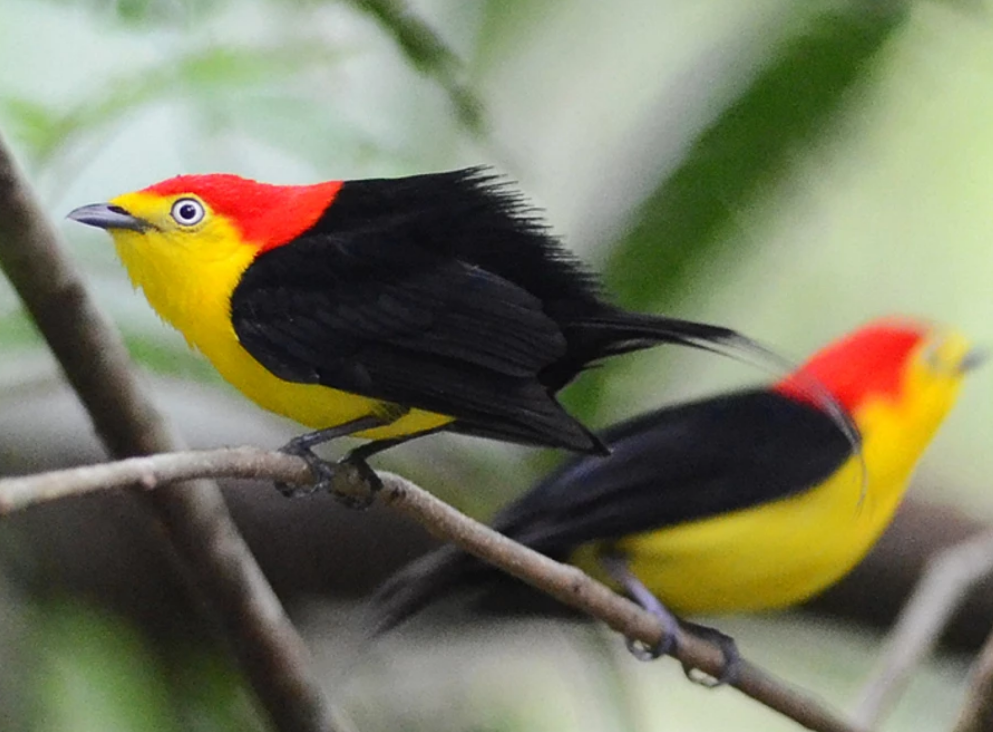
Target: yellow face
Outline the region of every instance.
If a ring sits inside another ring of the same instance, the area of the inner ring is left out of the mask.
[[[205,310],[227,310],[231,293],[244,271],[258,253],[256,248],[244,242],[235,226],[223,216],[215,214],[201,198],[189,193],[167,196],[136,191],[111,200],[108,207],[126,213],[133,221],[125,226],[106,225],[133,284],[142,290],[153,308],[165,319],[194,340]]]
[[[891,420],[895,414],[900,416],[899,422],[915,435],[915,443],[927,444],[956,401],[964,376],[983,360],[981,352],[973,349],[967,338],[957,331],[935,330],[915,349],[905,366],[901,394],[897,400],[870,400],[858,411],[857,420],[864,430],[870,433],[874,421],[881,419]]]
[[[192,275],[203,266],[234,257],[240,260],[245,250],[254,256],[256,250],[242,241],[236,229],[225,217],[215,214],[205,202],[194,194],[163,196],[141,192],[123,194],[110,201],[110,205],[121,208],[133,217],[147,224],[143,230],[119,228],[108,228],[117,246],[152,259],[180,260],[167,266]]]

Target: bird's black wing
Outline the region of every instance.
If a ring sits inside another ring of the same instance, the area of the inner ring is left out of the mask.
[[[543,311],[542,302],[520,287],[484,269],[423,248],[406,232],[402,221],[390,221],[337,234],[314,233],[261,254],[245,272],[230,301],[233,326],[241,344],[273,374],[293,382],[316,383],[380,400],[452,416],[469,432],[506,440],[590,450],[599,444],[557,404],[535,376],[565,353],[566,343],[559,326]]]
[[[832,418],[820,409],[767,390],[754,390],[662,409],[618,426],[600,436],[612,448],[612,455],[602,459],[582,458],[571,460],[498,516],[493,527],[540,551],[560,557],[586,541],[609,540],[747,508],[801,493],[825,480],[852,455],[851,445]]]

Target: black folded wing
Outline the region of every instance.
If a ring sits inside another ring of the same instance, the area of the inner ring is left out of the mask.
[[[338,234],[318,232],[261,254],[247,269],[231,298],[232,323],[242,345],[272,373],[288,381],[320,384],[379,400],[453,416],[465,432],[520,442],[590,449],[596,444],[581,425],[563,411],[536,378],[540,371],[563,356],[567,345],[558,325],[545,313],[539,300],[522,288],[490,272],[421,247],[399,225],[359,228]]]
[[[613,539],[741,510],[798,494],[821,483],[851,457],[851,444],[829,415],[814,407],[765,390],[755,390],[659,410],[621,425],[600,436],[613,450],[608,459],[578,458],[567,463],[497,517],[493,527],[540,551],[559,557],[586,542]]]

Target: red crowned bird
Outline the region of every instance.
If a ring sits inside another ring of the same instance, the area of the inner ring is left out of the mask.
[[[658,602],[678,614],[713,614],[782,608],[802,602],[840,579],[862,559],[890,522],[920,457],[957,399],[964,375],[984,358],[959,332],[909,320],[888,319],[871,323],[820,350],[796,372],[768,388],[751,389],[661,409],[613,427],[601,436],[613,453],[605,458],[582,456],[569,461],[498,515],[493,527],[513,539],[561,561],[572,562],[617,586],[670,622]],[[385,585],[374,603],[375,625],[382,633],[454,588],[494,587],[501,574],[449,545],[417,561]],[[809,383],[821,384],[859,429],[862,451],[856,454],[834,418],[810,397]]]
[[[595,277],[562,247],[517,193],[483,168],[392,179],[341,181],[292,186],[269,185],[227,174],[181,176],[69,213],[71,219],[108,230],[131,279],[156,311],[211,361],[224,378],[259,405],[314,429],[283,448],[306,458],[319,478],[329,478],[333,469],[310,452],[314,445],[345,434],[376,440],[353,451],[348,459],[375,485],[365,457],[410,438],[443,430],[524,444],[603,454],[605,446],[559,404],[554,395],[592,362],[668,342],[718,351],[762,352],[754,343],[728,328],[625,311],[603,300]]]

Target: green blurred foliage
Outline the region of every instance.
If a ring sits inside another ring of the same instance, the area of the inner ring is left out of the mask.
[[[179,172],[222,170],[283,182],[398,174],[488,162],[522,183],[573,247],[604,271],[607,289],[621,304],[732,324],[797,357],[870,317],[893,311],[919,312],[991,339],[989,190],[993,190],[992,26],[984,12],[956,3],[758,0],[577,2],[420,0],[256,0],[242,4],[217,0],[5,0],[0,7],[0,125],[54,215]],[[576,729],[701,728],[699,720],[761,730],[792,727],[760,708],[687,689],[671,668],[645,672],[589,643],[542,630],[518,642],[512,634],[395,649],[390,659],[362,658],[343,699],[363,729]],[[251,730],[264,726],[220,652],[178,645],[166,656],[118,616],[46,602],[31,608],[35,729]],[[569,407],[598,424],[663,401],[762,376],[698,354],[650,354],[593,371],[567,392]],[[98,234],[65,227],[72,249],[141,365],[156,374],[211,385],[238,401],[179,336],[166,330],[135,294]],[[559,456],[465,442],[465,449],[419,460],[409,454],[394,466],[481,516],[491,512]],[[872,658],[870,642],[845,631],[826,637],[821,626],[795,628],[784,651],[782,625],[750,625],[752,650],[831,699],[845,698]],[[989,508],[982,442],[991,412],[986,376],[937,444],[931,470],[943,478],[953,499]],[[30,380],[45,348],[4,282],[0,284],[0,402]],[[892,729],[932,729],[962,669],[935,668]],[[788,649],[817,646],[817,664]],[[335,629],[310,628],[316,644]]]
[[[795,31],[730,106],[699,134],[677,168],[653,189],[632,214],[629,226],[611,248],[604,275],[609,290],[625,306],[641,310],[664,309],[676,304],[708,262],[741,244],[727,234],[738,213],[766,192],[798,149],[827,129],[870,77],[874,59],[908,15],[904,4],[867,5],[858,3],[842,8],[804,8]],[[610,363],[569,393],[576,410],[590,418],[595,415],[613,370]]]
[[[49,601],[35,608],[34,647],[42,651],[33,668],[35,706],[39,712],[33,729],[78,731],[133,730],[248,732],[266,729],[238,675],[223,655],[179,643],[172,657],[164,657],[127,620],[75,601]]]

